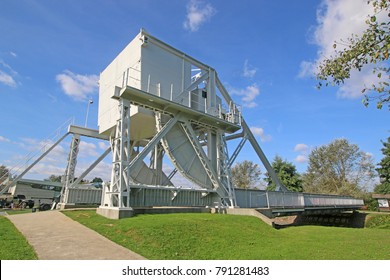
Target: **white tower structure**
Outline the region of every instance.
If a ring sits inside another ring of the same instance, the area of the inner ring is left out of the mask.
[[[98,121],[99,133],[110,138],[111,148],[113,155],[111,182],[104,187],[101,205],[97,212],[112,219],[132,216],[131,199],[132,186],[150,188],[154,186],[172,186],[171,177],[178,171],[189,180],[200,187],[217,193],[221,203],[229,207],[236,207],[234,188],[230,176],[230,168],[245,142],[249,140],[267,170],[279,187],[284,189],[241,115],[239,110],[220,81],[215,70],[211,67],[172,47],[142,30],[100,75],[99,110]],[[240,143],[230,158],[228,154],[226,140],[241,138]],[[175,168],[172,174],[164,174],[162,166],[164,155],[170,159]],[[149,166],[144,161],[147,155],[152,159]]]

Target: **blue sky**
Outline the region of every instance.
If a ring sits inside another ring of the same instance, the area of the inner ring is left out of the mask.
[[[69,119],[74,117],[76,125],[85,125],[88,100],[92,98],[94,102],[89,108],[88,127],[97,129],[98,75],[133,38],[143,26],[149,33],[182,51],[215,68],[221,80],[236,102],[243,107],[243,114],[270,161],[277,155],[295,164],[300,172],[305,172],[307,165],[307,156],[314,147],[329,143],[334,139],[344,137],[372,156],[376,163],[381,159],[381,141],[389,137],[389,113],[387,109],[377,110],[374,105],[364,109],[359,92],[363,82],[368,84],[372,79],[368,70],[353,74],[351,80],[342,87],[334,87],[318,90],[312,74],[317,62],[331,54],[333,42],[354,33],[359,34],[364,28],[365,17],[369,11],[365,0],[279,1],[247,0],[237,1],[215,0],[178,0],[164,1],[152,0],[138,1],[126,0],[111,1],[97,0],[63,1],[3,0],[0,6],[0,116],[2,120],[0,128],[0,164],[11,166],[41,146],[52,132]],[[51,174],[63,174],[70,139],[67,140],[25,177],[46,178]],[[83,139],[78,164],[78,173],[104,151],[107,143]],[[110,172],[109,156],[88,178],[98,176],[108,180]],[[254,156],[251,147],[247,144],[237,160],[247,159],[259,162]]]

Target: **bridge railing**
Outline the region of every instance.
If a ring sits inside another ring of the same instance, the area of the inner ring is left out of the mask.
[[[363,200],[347,196],[343,196],[324,194],[315,194],[292,192],[281,192],[258,190],[235,189],[237,205],[242,208],[278,208],[285,209],[292,208],[297,209],[325,207],[328,208],[341,208],[358,207],[364,205]]]
[[[302,193],[294,192],[266,192],[266,197],[268,197],[268,203],[267,208],[304,208],[304,197]]]
[[[330,207],[357,206],[363,206],[364,204],[363,200],[361,199],[357,199],[352,197],[346,196],[329,195],[323,194],[309,194],[305,193],[304,196],[305,203],[305,207]]]

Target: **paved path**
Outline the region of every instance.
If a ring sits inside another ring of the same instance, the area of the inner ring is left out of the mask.
[[[128,260],[145,259],[145,258],[111,241],[92,230],[74,221],[58,211],[49,211],[23,214],[11,215],[7,216],[25,237],[35,250],[39,259],[46,260]]]

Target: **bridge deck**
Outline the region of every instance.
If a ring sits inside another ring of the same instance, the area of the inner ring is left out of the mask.
[[[237,205],[240,208],[266,209],[273,215],[284,215],[294,213],[316,211],[341,211],[354,210],[358,209],[364,205],[363,200],[347,196],[342,196],[323,194],[317,194],[290,192],[281,192],[258,190],[235,189]],[[139,185],[132,185],[130,195],[130,207],[214,207],[220,204],[220,198],[216,192],[206,189],[178,188],[174,187]],[[72,197],[78,198],[68,203],[83,204],[101,202],[102,189],[88,188],[88,196],[84,195],[86,188],[72,188]],[[61,188],[60,183],[56,183],[45,181],[27,180],[23,179],[18,183],[34,185],[39,184],[47,186],[51,186],[55,185]],[[96,193],[91,195],[90,191]]]

